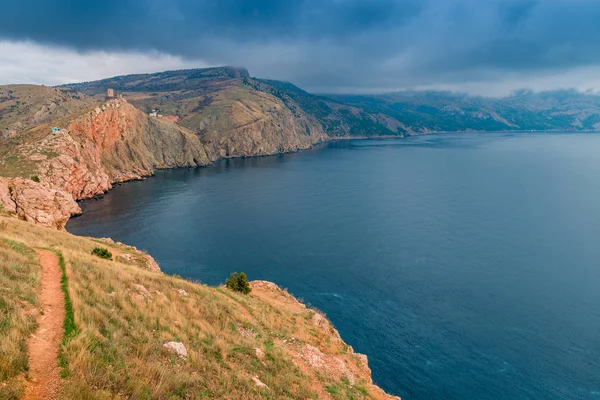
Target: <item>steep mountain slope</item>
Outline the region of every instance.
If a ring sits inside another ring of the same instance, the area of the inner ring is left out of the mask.
[[[40,265],[34,248],[52,249],[60,255],[65,278],[64,289],[68,295],[67,323],[61,348],[62,381],[60,399],[258,399],[369,399],[390,400],[398,398],[386,394],[373,383],[366,356],[354,352],[322,314],[307,307],[272,283],[261,281],[251,282],[252,292],[246,296],[221,287],[210,287],[162,274],[150,257],[132,247],[110,241],[79,237],[0,216],[0,272],[0,319],[0,399],[21,399],[28,363],[26,340],[35,329],[39,306]],[[112,252],[112,261],[89,254],[98,245]],[[169,344],[176,341],[185,352],[176,353]]]
[[[447,92],[402,92],[368,96],[331,95],[334,99],[372,112],[385,114],[404,122],[409,129],[419,132],[477,130],[482,131],[514,130],[561,131],[600,130],[600,96],[569,90],[537,93],[522,91],[503,98],[489,98],[464,95]]]
[[[385,114],[368,112],[363,109],[336,102],[328,98],[313,95],[288,82],[270,80],[248,79],[244,82],[254,89],[272,94],[283,101],[294,113],[303,112],[311,116],[322,125],[324,131],[331,137],[355,137],[400,136],[408,132],[403,123]]]
[[[69,89],[79,90],[91,96],[103,95],[108,88],[112,88],[123,95],[138,108],[146,112],[156,109],[166,117],[195,132],[218,154],[223,157],[262,155],[305,148],[328,137],[362,137],[399,136],[416,133],[475,130],[485,131],[508,130],[600,130],[600,96],[570,91],[559,91],[540,93],[522,91],[505,98],[487,98],[447,92],[401,92],[378,95],[337,95],[317,96],[306,92],[290,83],[252,78],[246,70],[229,67],[172,71],[150,74],[121,76],[94,82],[66,85]]]
[[[181,125],[195,132],[222,157],[262,155],[295,150],[307,147],[333,136],[398,136],[405,132],[402,123],[384,115],[374,114],[327,99],[312,95],[289,83],[263,80],[251,78],[246,70],[227,67],[217,68],[171,71],[153,74],[122,76],[95,82],[67,85],[90,95],[101,95],[109,88],[113,88],[140,109],[149,112],[156,108],[163,116],[177,121]]]
[[[147,112],[157,108],[163,119],[172,120],[196,133],[212,152],[220,157],[232,157],[266,155],[303,149],[325,140],[326,136],[321,127],[315,120],[304,115],[294,115],[281,100],[269,94],[255,90],[243,83],[250,79],[246,70],[227,67],[206,69],[169,71],[155,74],[133,75],[112,78],[100,81],[71,85],[67,86],[92,95],[102,96],[108,88],[112,88],[140,110]]]

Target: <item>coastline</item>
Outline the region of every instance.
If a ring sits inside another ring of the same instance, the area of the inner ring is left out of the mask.
[[[151,256],[132,247],[112,240],[83,237],[18,220],[0,212],[0,253],[3,257],[16,251],[34,255],[37,248],[50,249],[64,257],[68,287],[74,310],[74,332],[61,346],[62,379],[69,384],[62,386],[61,398],[78,399],[85,392],[91,398],[93,392],[104,396],[108,393],[138,397],[145,393],[154,393],[153,398],[169,398],[170,389],[179,382],[187,382],[179,390],[189,394],[209,391],[216,398],[249,398],[258,398],[264,390],[283,397],[292,390],[296,398],[304,398],[311,392],[310,398],[330,399],[330,388],[353,394],[351,399],[366,394],[374,400],[399,400],[399,397],[388,394],[373,382],[367,356],[354,352],[322,313],[309,307],[270,281],[250,281],[252,292],[248,295],[237,293],[222,286],[210,286],[166,274],[158,269]],[[99,244],[109,249],[114,257],[104,260],[89,253]],[[165,349],[169,343],[175,343],[186,352],[182,356]],[[18,388],[25,384],[24,373],[15,377],[8,383]],[[130,377],[137,377],[143,382],[154,382],[138,387],[129,385]],[[231,380],[245,383],[238,389],[230,387]],[[154,379],[158,373],[165,377],[158,382]],[[110,340],[104,338],[111,331]],[[27,340],[25,333],[20,340]],[[115,374],[115,368],[123,373]]]

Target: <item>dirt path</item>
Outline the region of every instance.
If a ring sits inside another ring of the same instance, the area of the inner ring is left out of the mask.
[[[62,274],[57,255],[51,251],[43,250],[37,250],[42,271],[42,283],[40,303],[44,313],[38,318],[39,328],[29,340],[29,379],[26,386],[24,400],[58,399],[59,381],[58,352],[62,338],[65,313],[64,304],[64,296],[61,290],[60,282]]]

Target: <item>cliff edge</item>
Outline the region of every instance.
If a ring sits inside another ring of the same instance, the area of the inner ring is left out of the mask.
[[[26,382],[27,339],[36,327],[34,321],[40,306],[37,293],[41,284],[39,259],[34,248],[51,249],[59,255],[66,279],[63,285],[69,297],[68,323],[61,346],[61,365],[60,399],[89,399],[136,398],[159,399],[258,399],[398,399],[387,394],[373,383],[366,356],[355,353],[321,313],[306,306],[273,283],[262,281],[251,282],[252,293],[245,295],[220,287],[210,287],[161,273],[146,254],[132,247],[106,239],[83,238],[0,215],[0,288],[0,304],[6,305],[5,319],[10,329],[11,346],[1,348],[4,363],[0,364],[0,398],[21,398]],[[103,259],[90,254],[97,245],[111,251],[111,259]]]

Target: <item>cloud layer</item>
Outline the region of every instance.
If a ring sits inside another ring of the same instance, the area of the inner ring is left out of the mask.
[[[582,89],[598,89],[597,83],[573,73],[578,70],[595,71],[600,64],[600,2],[593,0],[242,0],[139,0],[71,1],[26,0],[3,5],[3,22],[0,26],[0,38],[13,42],[25,40],[50,46],[68,47],[84,57],[90,54],[147,54],[150,59],[170,57],[185,64],[246,66],[254,76],[290,80],[313,91],[368,92],[420,87],[449,87],[475,91],[493,87],[498,91],[506,91],[523,82],[535,81],[537,86],[550,89],[561,76],[561,84]]]

